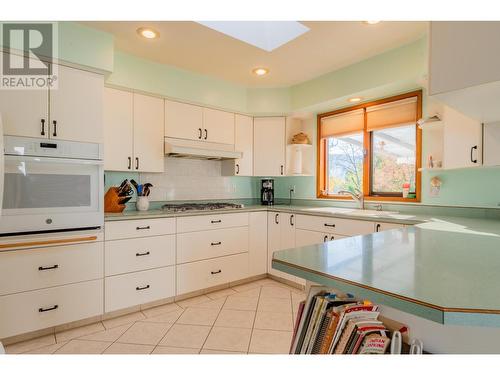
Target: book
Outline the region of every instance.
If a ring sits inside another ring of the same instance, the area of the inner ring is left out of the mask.
[[[360,303],[346,308],[341,312],[339,319],[330,348],[328,352],[330,353],[334,353],[337,344],[348,320],[354,318],[367,317],[374,318],[378,317],[378,312],[375,317],[365,313],[373,312],[378,310],[378,306],[364,303]]]
[[[365,338],[361,347],[359,354],[383,354],[385,353],[390,342],[390,338],[386,335],[378,334],[368,334]]]
[[[315,300],[314,296],[326,293],[327,288],[320,286],[312,286],[309,291],[305,304],[298,328],[297,333],[293,342],[291,353],[294,354],[300,354],[302,345],[303,344],[306,332],[312,313],[314,306]]]
[[[299,326],[301,320],[305,305],[305,301],[301,301],[298,308],[296,320],[294,325],[294,329],[291,343],[289,353],[292,354],[293,354],[292,350],[293,350],[294,341],[295,341]]]

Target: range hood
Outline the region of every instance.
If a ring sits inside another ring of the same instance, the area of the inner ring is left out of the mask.
[[[220,144],[216,143],[185,140],[167,137],[165,138],[164,149],[165,155],[171,157],[210,160],[218,160],[237,159],[242,158],[243,152],[235,151],[233,145]]]

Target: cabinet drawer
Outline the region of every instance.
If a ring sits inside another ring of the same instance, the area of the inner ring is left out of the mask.
[[[103,277],[103,242],[88,243],[41,248],[4,252],[0,253],[0,295],[4,295],[84,281],[98,279]]]
[[[229,228],[206,231],[185,233],[177,235],[177,263],[183,263],[212,258],[244,252],[248,252],[248,227],[239,227],[237,228]]]
[[[374,223],[369,221],[362,221],[329,217],[304,215],[297,215],[296,226],[297,228],[319,232],[339,234],[347,236],[369,234],[374,232]]]
[[[21,293],[0,297],[0,339],[20,334],[100,315],[103,313],[103,281],[101,279],[91,281]]]
[[[107,276],[138,271],[168,266],[175,264],[175,235],[167,235],[163,236],[157,236],[141,238],[123,240],[105,241],[105,275]]]
[[[138,272],[115,276],[105,278],[105,313],[158,300],[171,297],[175,295],[175,266],[171,266],[162,268]]]
[[[175,218],[160,218],[158,219],[130,220],[106,222],[105,227],[105,240],[111,240],[142,237],[161,235],[175,234]]]
[[[196,262],[179,265],[177,267],[177,293],[178,295],[212,287],[221,284],[242,279],[248,276],[248,253],[243,253],[235,255]]]
[[[192,232],[196,231],[243,226],[248,226],[248,213],[233,213],[229,214],[215,214],[183,217],[177,218],[177,233]]]

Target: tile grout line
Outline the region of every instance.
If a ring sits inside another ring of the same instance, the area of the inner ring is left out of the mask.
[[[161,342],[169,332],[176,323],[184,313],[187,308],[185,309],[179,305],[177,305],[180,309],[184,310],[183,311],[175,320],[171,325],[171,326],[160,339],[153,349],[151,353],[149,354],[151,354],[154,352]]]
[[[224,302],[221,307],[218,314],[211,327],[210,326],[210,330],[203,343],[200,349],[199,354],[201,354],[201,352],[204,348],[204,346],[213,329],[215,325],[215,323],[220,315],[221,312],[227,301],[227,298],[228,296],[223,297],[225,298]]]
[[[259,307],[262,290],[262,286],[259,287],[259,292],[257,304],[254,318],[252,326],[250,338],[247,349],[247,354],[251,353],[250,352],[250,348],[252,340],[255,327],[255,323],[258,311],[258,307]]]

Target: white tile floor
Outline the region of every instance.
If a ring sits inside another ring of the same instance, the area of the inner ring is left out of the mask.
[[[257,281],[210,293],[190,299],[156,307],[124,316],[15,344],[6,347],[6,353],[41,354],[197,354],[248,354],[252,353],[271,354],[288,354],[298,303],[306,297],[302,291],[270,279],[263,279]]]

